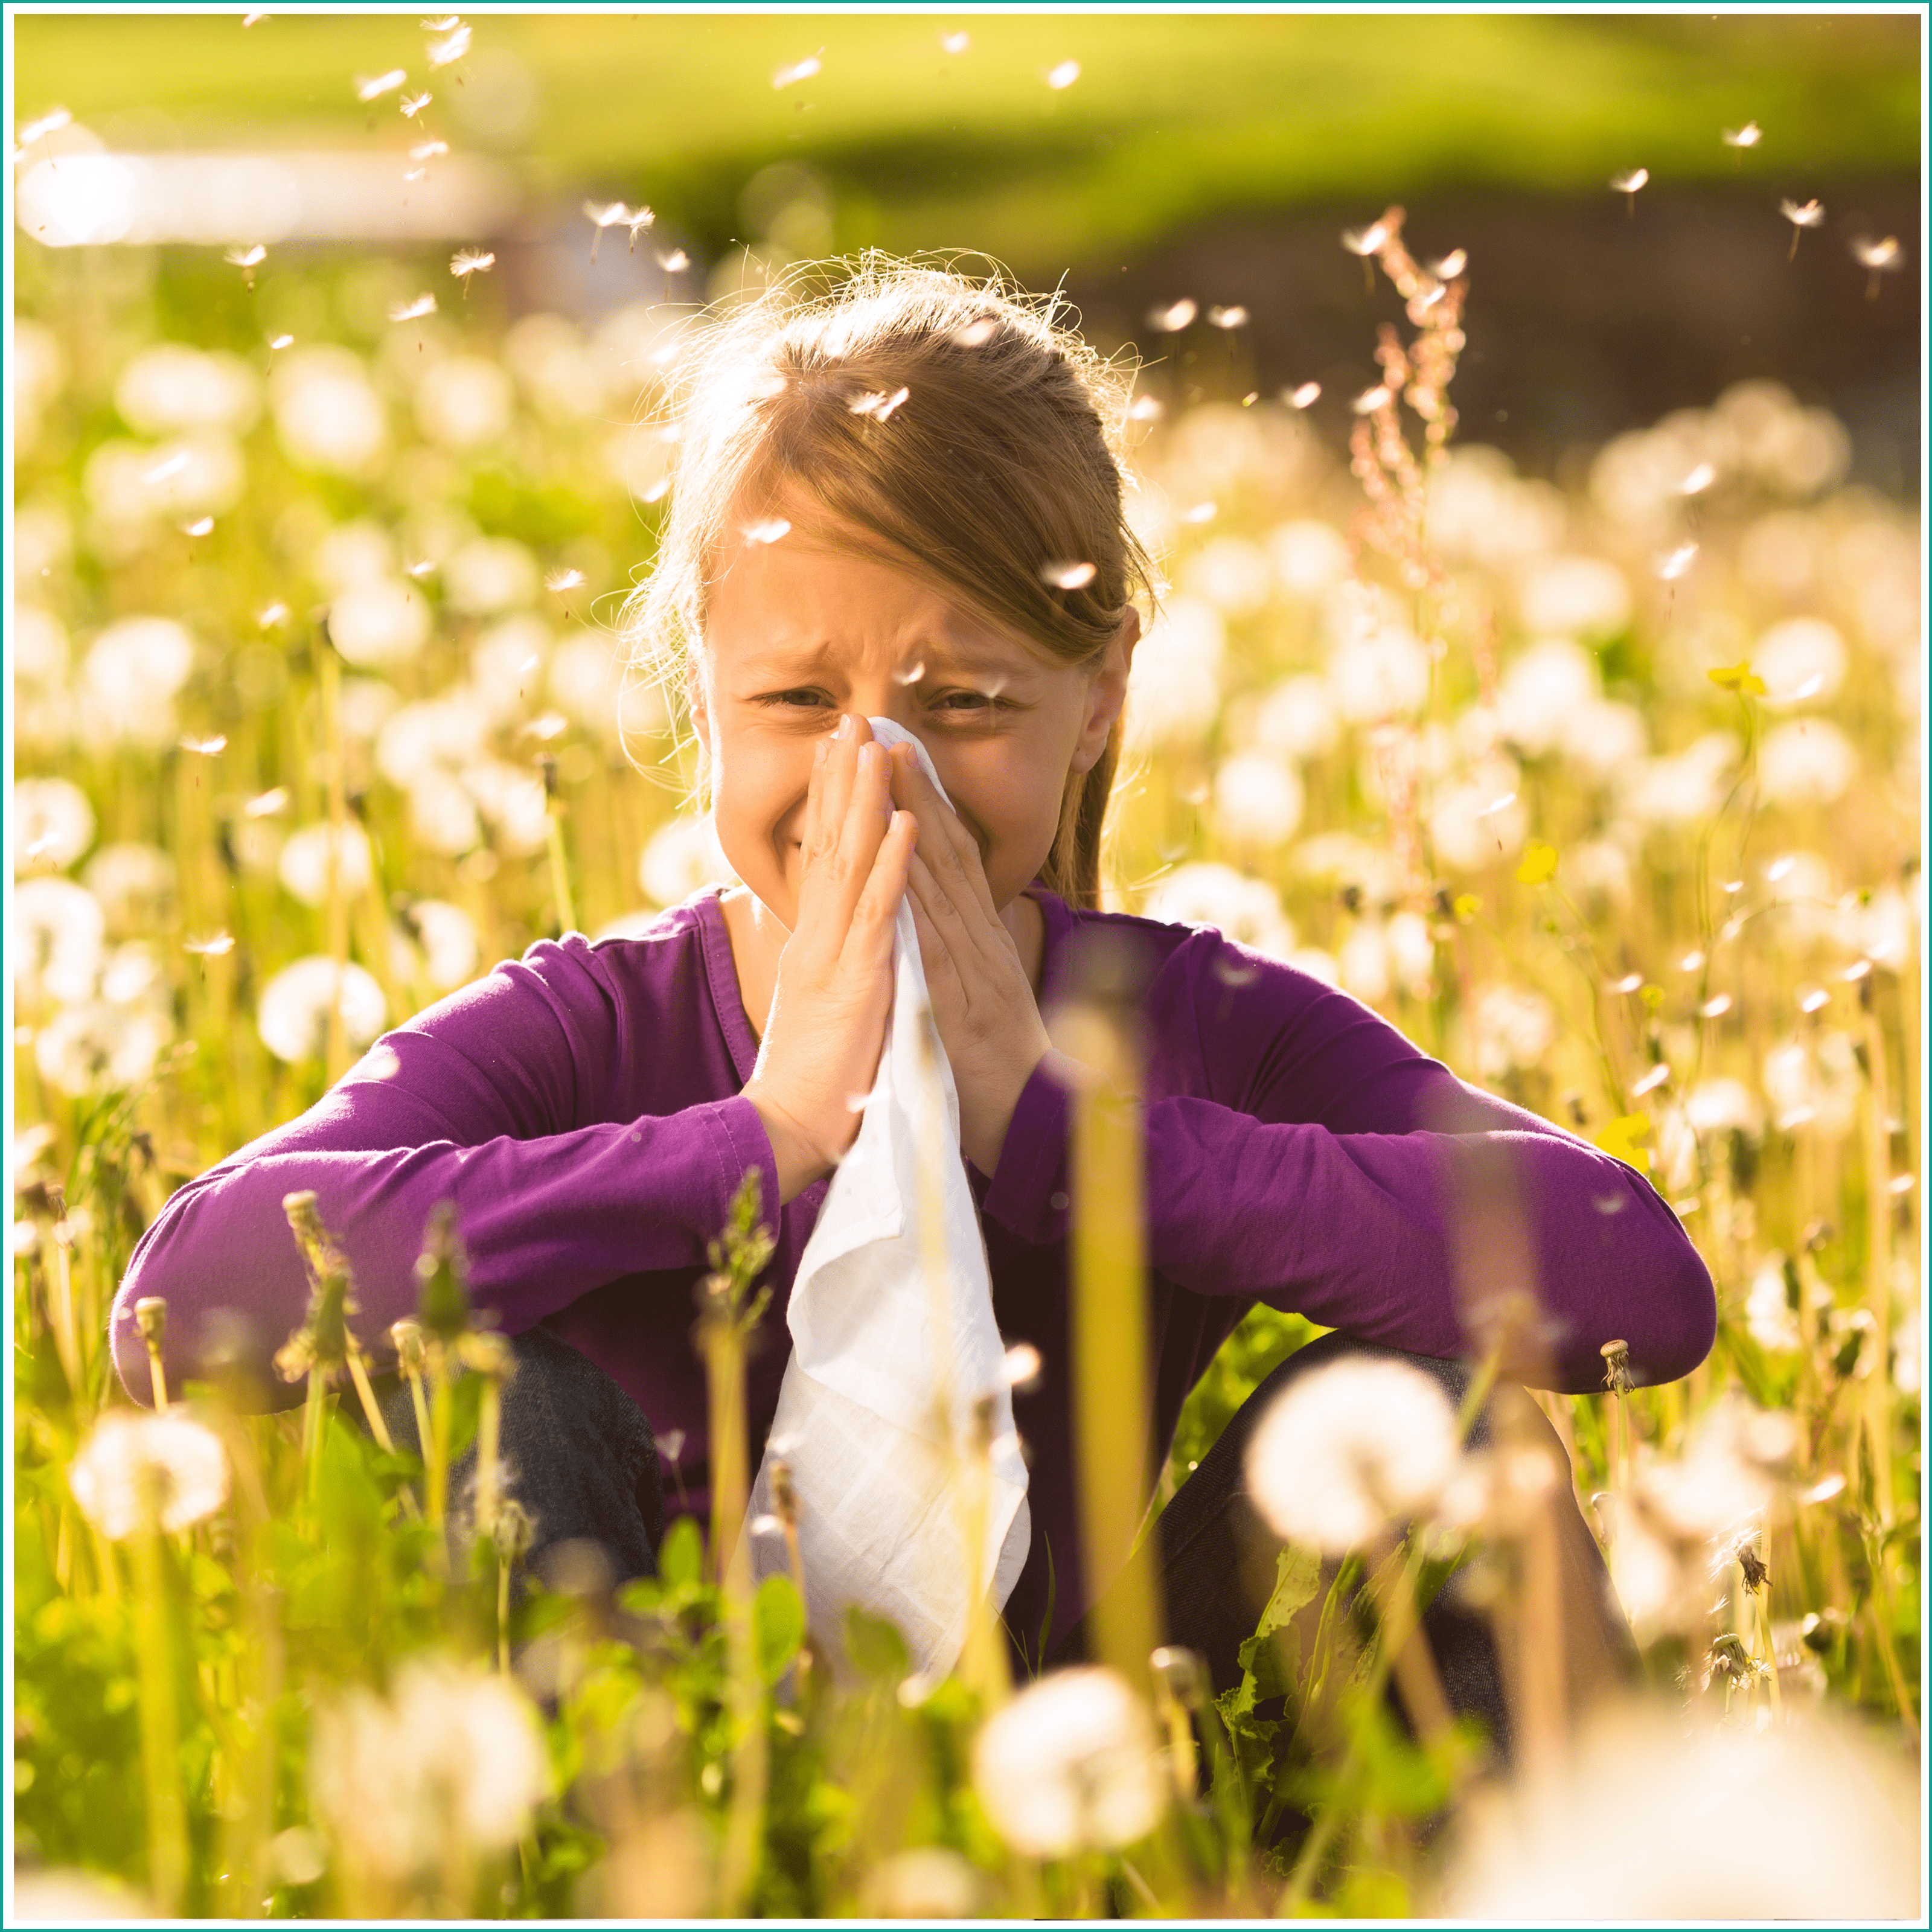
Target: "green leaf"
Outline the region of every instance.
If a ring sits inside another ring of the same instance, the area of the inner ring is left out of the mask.
[[[695,1519],[688,1516],[676,1519],[665,1534],[657,1556],[659,1578],[668,1588],[682,1589],[695,1588],[702,1579],[703,1553],[701,1538]]]
[[[753,1607],[754,1644],[760,1673],[766,1684],[775,1684],[797,1655],[806,1634],[806,1619],[803,1600],[789,1576],[776,1575],[767,1577],[758,1589]]]
[[[1300,1638],[1292,1620],[1314,1598],[1320,1586],[1320,1559],[1311,1552],[1288,1545],[1279,1552],[1276,1583],[1252,1635],[1241,1644],[1237,1654],[1244,1672],[1241,1684],[1222,1702],[1230,1730],[1252,1717],[1257,1704],[1270,1698],[1286,1695],[1292,1689],[1300,1669]]]
[[[864,1676],[896,1684],[908,1676],[910,1668],[910,1654],[898,1628],[888,1619],[876,1616],[856,1604],[848,1606],[845,1619],[845,1642],[848,1654],[855,1667]]]

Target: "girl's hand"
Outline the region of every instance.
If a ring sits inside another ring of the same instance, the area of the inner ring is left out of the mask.
[[[773,1000],[752,1077],[742,1090],[758,1109],[772,1144],[781,1204],[829,1171],[856,1137],[862,1101],[874,1082],[892,994],[891,953],[895,920],[918,832],[911,813],[892,810],[890,766],[863,718],[846,717],[834,736],[818,741],[808,794],[796,924],[780,957]]]
[[[908,867],[911,903],[934,1013],[959,1094],[962,1150],[984,1174],[994,1174],[1018,1096],[1051,1044],[1016,942],[995,908],[974,839],[923,772],[911,746],[898,746],[892,752],[892,796],[917,820],[917,848]]]

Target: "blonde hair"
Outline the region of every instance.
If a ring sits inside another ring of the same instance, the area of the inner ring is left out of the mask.
[[[1067,666],[1095,667],[1137,594],[1154,600],[1156,574],[1124,514],[1130,477],[1124,436],[1135,366],[1100,356],[1060,314],[1060,299],[1023,295],[997,267],[986,278],[872,252],[855,260],[800,266],[754,298],[716,315],[674,376],[674,479],[653,565],[622,614],[632,669],[659,682],[670,704],[688,705],[688,668],[703,650],[706,599],[734,524],[796,491],[860,533],[865,549],[934,579],[974,612]],[[1067,774],[1058,831],[1039,880],[1076,906],[1099,908],[1102,830],[1120,752],[1119,718],[1091,768]]]

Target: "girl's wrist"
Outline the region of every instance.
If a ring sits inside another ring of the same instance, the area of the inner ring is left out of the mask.
[[[824,1160],[788,1112],[753,1082],[742,1089],[742,1096],[750,1101],[758,1114],[772,1149],[779,1206],[782,1207],[830,1169],[830,1162]]]

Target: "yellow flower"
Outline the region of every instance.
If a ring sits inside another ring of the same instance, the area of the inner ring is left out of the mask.
[[[1594,1138],[1594,1144],[1602,1150],[1644,1172],[1648,1172],[1650,1157],[1647,1150],[1636,1144],[1648,1132],[1651,1124],[1648,1113],[1641,1112],[1614,1118]]]
[[[1744,661],[1734,666],[1714,668],[1707,674],[1712,682],[1722,689],[1736,691],[1740,695],[1766,695],[1767,687],[1762,680],[1751,670],[1748,661]]]
[[[1466,924],[1473,920],[1480,910],[1480,900],[1473,895],[1466,893],[1457,896],[1453,902],[1452,909],[1455,916],[1461,922]]]
[[[1519,883],[1533,886],[1548,882],[1555,876],[1558,864],[1558,851],[1554,846],[1540,841],[1532,841],[1514,875]]]

